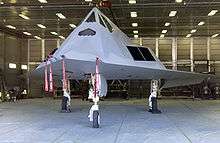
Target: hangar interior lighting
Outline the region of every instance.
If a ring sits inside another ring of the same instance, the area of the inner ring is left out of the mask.
[[[3,5],[5,3],[1,1],[0,4]]]
[[[216,14],[218,11],[219,10],[213,10],[209,12],[208,15],[208,16],[212,16]]]
[[[58,33],[56,32],[49,32],[53,35],[58,35]]]
[[[176,0],[176,3],[180,3],[184,0]]]
[[[27,65],[21,65],[21,69],[23,70],[27,70],[28,69]]]
[[[16,69],[16,64],[14,63],[9,63],[9,68],[12,69]]]
[[[167,33],[167,30],[162,30],[163,35],[164,34]]]
[[[37,39],[40,40],[42,38],[38,36],[33,36]]]
[[[213,38],[217,37],[219,34],[215,34],[211,36]]]
[[[132,23],[132,27],[137,27],[138,25],[138,23]]]
[[[69,24],[70,27],[75,28],[77,26],[74,24]]]
[[[47,3],[47,0],[37,0],[41,3]]]
[[[164,38],[165,36],[166,35],[162,34],[161,33],[160,38]]]
[[[65,37],[60,35],[59,38],[64,39],[65,39]]]
[[[85,2],[92,2],[92,0],[85,0]]]
[[[188,38],[192,36],[192,34],[187,34],[186,38],[187,37]]]
[[[174,17],[177,13],[177,11],[170,11],[169,16],[170,17]]]
[[[205,24],[205,23],[206,22],[202,21],[197,24],[200,26],[201,26]]]
[[[61,13],[56,13],[57,16],[61,19],[66,19],[66,17]]]
[[[129,0],[129,4],[136,4],[136,0]]]
[[[191,33],[195,33],[197,30],[196,29],[192,29],[191,32]]]
[[[41,24],[37,24],[37,26],[43,29],[44,29],[46,28],[47,27]]]
[[[23,32],[23,34],[30,36],[32,34],[28,32]]]
[[[137,12],[130,12],[131,17],[137,17]]]
[[[135,34],[138,34],[138,30],[133,30],[134,35]]]
[[[6,27],[11,29],[15,29],[17,28],[11,25],[6,25]]]
[[[134,35],[134,38],[138,38],[139,37],[136,33],[136,35]]]
[[[171,23],[167,22],[166,21],[165,26],[169,26],[170,24]]]
[[[23,14],[19,14],[20,17],[26,20],[27,20],[31,19],[27,16]]]

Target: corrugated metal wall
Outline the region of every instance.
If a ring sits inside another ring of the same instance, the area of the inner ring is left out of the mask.
[[[3,73],[6,85],[9,88],[16,86],[22,85],[23,86],[22,84],[26,84],[25,81],[25,80],[22,75],[26,73],[26,70],[22,70],[21,68],[21,64],[25,64],[27,65],[27,40],[21,39],[14,36],[9,35],[4,33],[0,33],[0,67],[3,71]],[[16,69],[10,69],[9,67],[9,63],[13,63],[17,65]],[[26,54],[26,55],[23,55],[23,51]]]
[[[30,39],[29,41],[20,39],[6,34],[0,33],[0,67],[4,69],[4,62],[7,68],[5,70],[9,76],[7,78],[7,83],[10,85],[14,84],[18,84],[16,81],[18,75],[25,72],[21,70],[19,66],[22,64],[27,64],[29,54],[29,65],[30,71],[36,67],[42,60],[42,58],[46,56],[63,41],[56,39],[46,39],[44,42],[44,47],[42,47],[42,40]],[[177,58],[178,62],[184,60],[189,62],[189,64],[183,65],[178,63],[178,70],[190,71],[190,38],[177,38]],[[172,63],[172,46],[173,38],[158,38],[158,43],[159,57],[162,62],[168,62]],[[193,52],[194,60],[207,60],[207,38],[203,38],[197,37],[199,38],[193,38]],[[210,60],[219,61],[213,65],[215,65],[215,70],[218,75],[220,75],[220,39],[218,38],[211,39],[210,40]],[[156,38],[149,38],[147,37],[145,38],[132,39],[133,42],[139,45],[141,44],[146,47],[150,47],[156,53]],[[207,65],[201,64],[195,66],[195,71],[203,71],[207,70]],[[8,69],[8,62],[16,63],[18,67],[17,69]],[[36,83],[30,84],[37,89],[41,90],[42,86],[40,87],[35,86]],[[28,47],[30,52],[28,53]],[[29,47],[27,46],[29,42]],[[40,92],[37,93],[40,94]],[[4,60],[5,57],[5,62]]]

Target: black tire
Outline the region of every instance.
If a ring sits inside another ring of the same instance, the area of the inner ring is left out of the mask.
[[[67,111],[67,104],[68,98],[64,96],[62,97],[61,110],[63,110]]]
[[[97,111],[93,111],[93,128],[99,128],[99,112]]]

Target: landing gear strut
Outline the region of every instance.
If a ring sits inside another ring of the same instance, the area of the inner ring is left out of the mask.
[[[93,94],[92,98],[90,95],[89,97],[91,100],[91,97],[94,103],[94,106],[93,104],[89,111],[89,115],[88,118],[89,116],[89,121],[92,122],[92,127],[95,128],[99,128],[100,122],[100,118],[99,107],[98,103],[99,99],[99,96],[98,95],[94,96]]]
[[[100,115],[98,102],[100,97],[105,97],[107,93],[107,83],[105,78],[99,72],[99,62],[100,62],[99,58],[96,58],[96,71],[94,75],[92,74],[91,73],[90,84],[91,86],[89,91],[89,95],[88,99],[93,99],[91,100],[95,103],[94,104],[91,108],[89,112],[89,116],[88,116],[90,121],[93,122],[93,128],[99,128],[100,124]]]
[[[162,112],[158,109],[157,102],[158,87],[158,80],[152,80],[151,83],[151,93],[149,97],[149,112],[151,112],[153,114],[159,114]]]
[[[99,128],[100,124],[100,116],[99,109],[99,105],[97,104],[99,100],[99,99],[98,95],[97,97],[93,99],[94,105],[93,104],[89,112],[89,117],[88,115],[90,122],[93,122],[93,128]]]

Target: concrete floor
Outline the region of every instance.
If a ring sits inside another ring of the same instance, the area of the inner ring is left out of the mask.
[[[158,100],[163,113],[158,115],[148,113],[145,105],[144,100],[114,101],[105,101],[101,102],[101,128],[97,129],[91,128],[92,124],[88,122],[87,115],[91,103],[82,101],[78,99],[74,99],[72,102],[72,113],[59,113],[60,101],[51,99],[30,99],[26,100],[20,101],[16,103],[0,103],[0,143],[50,143],[220,143],[220,100],[211,101],[173,100]]]

